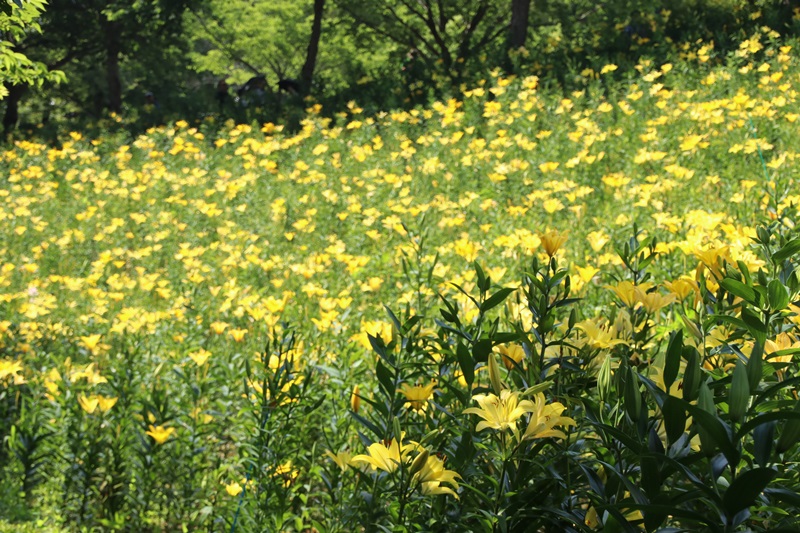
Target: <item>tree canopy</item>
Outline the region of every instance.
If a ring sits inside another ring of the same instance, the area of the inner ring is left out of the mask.
[[[416,105],[424,99],[464,84],[479,83],[492,69],[521,70],[552,78],[562,86],[569,82],[567,74],[606,60],[633,65],[640,55],[657,57],[675,49],[663,43],[698,39],[713,40],[720,54],[733,47],[752,28],[765,24],[781,32],[797,31],[797,1],[739,0],[465,0],[190,0],[60,0],[45,6],[44,0],[0,0],[0,78],[7,128],[17,122],[18,107],[23,104],[34,123],[51,112],[95,120],[114,114],[131,118],[144,127],[169,118],[199,118],[216,113],[241,121],[279,119],[282,113],[302,111],[306,95],[333,111],[353,99],[373,110]],[[240,105],[254,100],[236,96],[254,86],[261,94],[258,107]]]
[[[63,75],[57,71],[51,71],[44,63],[33,60],[20,51],[20,45],[30,34],[42,32],[38,20],[45,7],[45,0],[3,0],[0,4],[0,34],[2,38],[0,42],[0,99],[6,98],[9,94],[8,86],[21,84],[42,86],[45,81],[59,81],[63,79]]]

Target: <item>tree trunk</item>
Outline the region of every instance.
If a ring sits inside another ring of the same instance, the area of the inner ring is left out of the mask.
[[[12,84],[6,83],[6,88],[9,94],[5,99],[6,108],[3,120],[3,133],[7,136],[14,130],[17,125],[19,118],[19,104],[23,96],[29,87],[24,84]]]
[[[314,0],[314,11],[311,34],[307,50],[306,59],[301,71],[301,89],[304,94],[309,94],[316,64],[322,28],[322,22],[325,0]]]
[[[120,76],[119,60],[121,49],[119,30],[118,23],[111,21],[106,21],[104,25],[106,45],[106,74],[108,93],[108,108],[110,112],[119,114],[122,110],[122,88]]]
[[[531,0],[512,0],[512,4],[510,28],[508,44],[509,51],[517,49],[525,45],[528,29],[530,8]]]

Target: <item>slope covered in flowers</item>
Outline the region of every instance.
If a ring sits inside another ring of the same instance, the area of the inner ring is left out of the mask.
[[[34,503],[43,487],[58,487],[57,514],[70,524],[120,520],[166,530],[177,524],[230,524],[243,486],[262,475],[278,488],[256,506],[280,528],[307,528],[325,499],[321,471],[330,467],[326,450],[345,468],[349,460],[335,455],[340,447],[363,453],[347,411],[379,388],[373,369],[375,337],[390,342],[393,330],[383,305],[398,314],[437,316],[437,292],[459,305],[468,324],[482,314],[466,297],[482,284],[472,264],[476,260],[495,284],[515,288],[534,256],[545,262],[557,253],[570,278],[572,295],[580,296],[581,340],[598,348],[614,349],[608,322],[591,320],[634,293],[619,282],[627,270],[615,246],[649,237],[651,286],[628,305],[651,305],[654,342],[665,342],[667,331],[682,324],[670,306],[695,290],[698,263],[713,271],[720,256],[753,272],[767,265],[752,246],[756,226],[800,200],[795,182],[799,68],[793,45],[766,44],[770,35],[754,35],[731,58],[715,58],[712,45],[699,43],[687,59],[670,65],[641,61],[636,73],[617,76],[614,64],[582,73],[584,89],[568,94],[541,88],[537,77],[495,78],[427,108],[364,116],[355,103],[331,121],[312,107],[299,132],[284,132],[280,126],[231,125],[217,135],[211,127],[181,123],[155,129],[126,144],[74,134],[58,148],[22,141],[2,153],[4,184],[0,192],[0,299],[2,303],[0,374],[3,438],[11,437],[14,461],[2,473]],[[316,406],[293,419],[287,434],[258,433],[276,440],[255,442],[250,413],[257,400],[304,393],[308,384]],[[294,330],[290,381],[258,382],[249,366],[280,375],[281,357],[262,355],[267,338],[278,339]],[[48,429],[32,456],[50,476],[26,472],[21,435],[34,436]],[[425,385],[428,375],[404,376],[407,398],[414,383]],[[408,417],[434,393],[431,387],[408,410]],[[450,487],[435,485],[427,493],[456,495]],[[535,328],[533,317],[523,309],[520,323]],[[567,233],[562,247],[550,242]],[[114,500],[121,482],[126,495]]]

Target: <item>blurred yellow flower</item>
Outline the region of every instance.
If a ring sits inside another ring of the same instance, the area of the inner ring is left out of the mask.
[[[583,283],[587,283],[592,280],[595,276],[601,270],[591,265],[585,266],[587,267],[576,266],[578,276]]]
[[[202,366],[205,364],[212,354],[210,351],[201,348],[198,350],[189,354],[189,357],[195,362],[197,366]]]
[[[236,329],[232,329],[229,333],[235,342],[241,342],[244,338],[248,331],[245,329],[238,328]]]
[[[622,281],[618,282],[616,286],[608,286],[617,296],[624,305],[633,308],[640,302],[643,296],[653,285],[649,283],[643,283],[636,285],[627,279]]]
[[[709,269],[718,280],[724,277],[723,267],[724,263],[736,264],[730,256],[730,246],[720,246],[722,247],[695,248],[693,254],[700,260],[700,266]],[[701,267],[697,271],[702,271]]]
[[[765,343],[764,350],[765,359],[769,359],[773,363],[791,363],[794,358],[794,354],[790,353],[775,355],[779,352],[786,350],[794,350],[800,348],[800,341],[795,340],[788,332],[782,332],[773,339],[767,339]],[[782,368],[777,370],[778,377],[782,379],[786,369]]]
[[[7,359],[0,359],[0,381],[4,381],[7,377],[11,376],[16,378],[22,371],[23,367],[20,361],[18,361]]]
[[[117,402],[119,398],[113,397],[108,398],[101,395],[97,396],[98,405],[99,409],[103,412],[109,411]]]
[[[243,488],[238,482],[234,481],[225,486],[225,490],[230,496],[235,497],[243,492]]]
[[[107,383],[107,379],[94,369],[94,363],[91,363],[82,370],[75,370],[70,373],[70,379],[72,382],[76,382],[81,379],[86,379],[90,385],[95,385],[103,383]]]
[[[92,397],[87,397],[83,394],[78,395],[78,402],[84,411],[90,414],[94,413],[98,405],[98,399],[96,396]]]
[[[655,290],[648,292],[639,292],[637,296],[642,305],[649,313],[653,314],[675,301],[675,295],[671,294],[666,295],[662,295]]]
[[[223,333],[228,326],[228,324],[224,322],[218,321],[214,321],[209,326],[211,331],[215,334],[219,335]]]
[[[425,409],[428,401],[432,398],[436,384],[435,380],[427,385],[416,385],[412,386],[407,383],[403,383],[398,391],[405,396],[407,402],[413,410],[420,411]]]
[[[602,230],[591,231],[587,236],[587,239],[593,251],[598,252],[601,250],[610,239],[610,237]]]
[[[324,453],[342,470],[340,471],[345,471],[351,466],[352,454],[347,451],[341,451],[334,454],[332,451],[328,450]]]
[[[596,320],[586,320],[576,324],[576,328],[580,329],[586,337],[585,344],[594,349],[607,350],[621,344],[627,344],[627,341],[616,337],[616,331],[607,324],[603,323],[598,324]]]
[[[539,236],[542,246],[549,257],[553,257],[567,240],[568,234],[567,232],[562,233],[554,230],[540,235]]]
[[[299,476],[299,471],[293,467],[293,463],[291,459],[290,459],[276,468],[273,475],[274,477],[278,477],[283,479],[283,483],[284,487],[289,487],[295,480]]]
[[[89,336],[81,336],[80,338],[81,342],[90,352],[94,352],[98,345],[101,338],[101,334],[94,334]]]
[[[681,278],[671,282],[664,282],[664,286],[681,301],[685,300],[691,293],[699,293],[699,289],[696,282],[690,279]]]
[[[554,171],[558,168],[560,164],[557,162],[546,162],[539,165],[539,170],[544,174]]]
[[[505,367],[510,370],[519,365],[521,365],[525,357],[525,353],[522,345],[515,343],[511,343],[506,345],[495,346],[494,351],[501,355],[501,359]]]
[[[166,442],[175,431],[175,428],[162,426],[161,425],[157,426],[150,424],[149,429],[146,434],[153,438],[156,443],[160,445]]]

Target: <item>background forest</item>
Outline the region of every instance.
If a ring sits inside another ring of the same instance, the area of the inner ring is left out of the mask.
[[[173,119],[201,120],[214,115],[240,122],[277,120],[299,125],[306,96],[322,104],[325,114],[340,110],[353,99],[369,112],[419,104],[485,78],[493,69],[537,75],[567,89],[583,69],[613,61],[623,73],[643,55],[664,61],[678,49],[674,44],[713,40],[721,58],[756,27],[766,25],[784,35],[798,29],[793,14],[797,0],[607,0],[462,0],[358,2],[354,0],[156,0],[59,0],[50,3],[38,19],[39,26],[2,29],[8,50],[28,57],[41,72],[50,72],[35,88],[18,76],[3,75],[5,133],[17,128],[23,132],[94,123],[113,114],[135,131]],[[42,10],[44,2],[26,2],[25,10]]]

